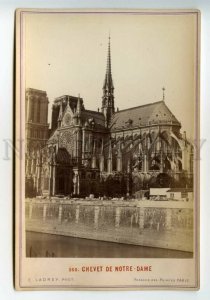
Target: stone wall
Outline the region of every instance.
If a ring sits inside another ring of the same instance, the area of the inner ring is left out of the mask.
[[[172,249],[193,252],[193,204],[186,202],[160,201],[151,201],[147,200],[143,201],[111,201],[93,200],[89,201],[85,200],[58,200],[51,201],[34,199],[32,200],[26,200],[25,208],[26,218],[26,230],[31,231],[56,234],[68,236],[131,244],[146,246]]]

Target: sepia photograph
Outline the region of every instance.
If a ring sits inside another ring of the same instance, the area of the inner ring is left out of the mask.
[[[131,10],[35,10],[19,9],[17,13],[16,54],[17,63],[16,74],[16,118],[17,122],[16,137],[23,142],[23,158],[16,163],[16,266],[16,287],[21,288],[134,288],[198,288],[199,284],[199,102],[199,10],[155,10],[151,11]],[[55,265],[58,281],[38,279],[50,276],[49,266]],[[63,281],[64,276],[67,271],[70,278]]]

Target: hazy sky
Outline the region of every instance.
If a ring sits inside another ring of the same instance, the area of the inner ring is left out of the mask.
[[[51,104],[56,97],[67,94],[77,96],[79,93],[84,100],[85,108],[97,110],[101,106],[102,88],[106,67],[108,36],[110,31],[111,41],[112,71],[115,90],[115,107],[122,109],[162,100],[162,87],[166,87],[165,96],[165,102],[181,123],[188,136],[193,136],[193,123],[195,91],[196,20],[194,15],[154,16],[131,14],[133,15],[93,14],[28,14],[25,19],[26,87],[46,90]],[[49,111],[51,114],[51,105]]]

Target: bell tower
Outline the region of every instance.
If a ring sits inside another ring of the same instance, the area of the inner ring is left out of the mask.
[[[102,109],[101,109],[105,117],[105,124],[108,128],[111,118],[115,111],[114,104],[114,87],[112,78],[111,67],[111,56],[110,41],[110,37],[109,35],[108,49],[107,60],[107,64],[105,78],[103,86],[102,106]]]

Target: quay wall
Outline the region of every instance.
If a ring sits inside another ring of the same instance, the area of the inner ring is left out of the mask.
[[[85,200],[52,200],[26,199],[25,206],[26,226],[26,230],[30,231],[68,236],[82,238],[145,246],[163,248],[193,252],[193,204],[188,202],[166,201],[152,201],[148,200],[138,201],[111,201],[93,200],[89,201]]]

